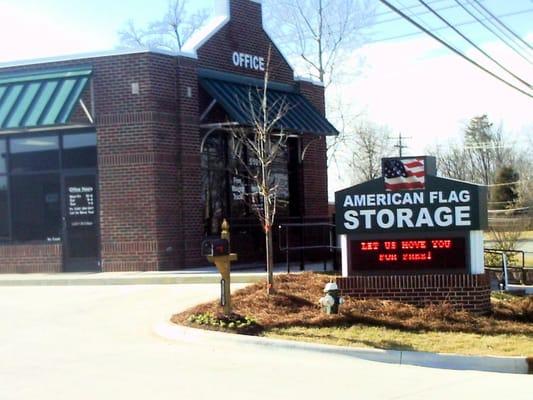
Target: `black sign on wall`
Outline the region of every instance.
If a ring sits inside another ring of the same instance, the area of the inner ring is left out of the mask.
[[[487,227],[486,188],[469,183],[424,174],[422,179],[405,182],[401,174],[409,174],[394,164],[390,164],[387,170],[389,175],[363,183],[335,193],[336,228],[338,234],[383,233],[395,232],[452,231],[462,231],[481,230]],[[405,185],[413,183],[414,189],[404,189]],[[398,181],[397,189],[393,188]],[[394,183],[387,185],[387,181]]]

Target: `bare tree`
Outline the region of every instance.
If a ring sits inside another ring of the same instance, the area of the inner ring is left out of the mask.
[[[332,82],[340,59],[361,44],[361,29],[369,24],[373,13],[373,7],[371,2],[367,0],[268,0],[269,17],[266,22],[276,28],[271,30],[273,35],[297,65],[303,65],[311,77],[317,79],[327,87]]]
[[[498,169],[505,165],[513,165],[517,154],[510,143],[505,143],[502,126],[495,128],[486,115],[471,118],[465,129],[463,138],[461,142],[451,142],[447,144],[446,149],[436,152],[439,157],[439,171],[444,175],[456,179],[464,180],[486,185],[493,184]]]
[[[381,176],[381,159],[392,154],[392,148],[388,143],[390,130],[386,127],[377,125],[370,122],[361,122],[353,129],[353,142],[348,146],[350,151],[349,159],[347,164],[352,174],[352,179],[354,183],[375,179]]]
[[[129,20],[124,28],[118,32],[120,42],[122,46],[129,47],[139,47],[158,48],[168,50],[173,52],[180,51],[185,43],[195,32],[201,28],[209,16],[207,9],[201,9],[193,13],[189,13],[187,9],[189,2],[188,0],[169,0],[168,5],[167,12],[161,20],[150,22],[146,28],[140,28],[136,26],[133,20]]]
[[[267,294],[274,292],[273,270],[274,265],[273,250],[273,229],[275,220],[278,194],[278,184],[273,174],[272,166],[276,159],[282,155],[286,148],[288,138],[288,134],[279,124],[281,120],[288,111],[288,105],[284,98],[274,101],[268,101],[268,90],[271,52],[269,48],[265,70],[263,87],[256,90],[250,89],[247,104],[240,104],[251,117],[250,126],[240,126],[230,130],[233,141],[233,152],[246,178],[250,181],[252,190],[249,197],[258,196],[262,202],[253,204],[252,209],[260,220],[265,236],[266,264],[267,268]]]

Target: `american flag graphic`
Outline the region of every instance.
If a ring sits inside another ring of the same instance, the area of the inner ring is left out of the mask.
[[[392,159],[384,161],[383,170],[385,185],[385,189],[388,191],[404,190],[425,189],[425,177],[424,158],[411,158],[409,159]]]

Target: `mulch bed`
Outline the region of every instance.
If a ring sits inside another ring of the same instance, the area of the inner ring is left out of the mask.
[[[233,310],[235,314],[254,318],[258,324],[252,329],[248,328],[238,333],[259,334],[264,330],[293,326],[306,327],[315,327],[350,326],[356,324],[379,326],[411,331],[436,331],[487,334],[518,334],[533,335],[533,297],[513,297],[503,300],[493,300],[492,314],[483,316],[477,315],[464,311],[456,311],[448,304],[433,305],[422,308],[393,301],[379,300],[358,300],[346,297],[338,315],[327,315],[322,312],[318,304],[319,298],[323,296],[323,288],[333,277],[321,274],[306,273],[302,274],[280,275],[275,277],[275,294],[266,295],[266,283],[260,282],[238,291],[232,295]],[[171,318],[174,323],[198,327],[197,323],[192,325],[187,319],[192,315],[211,313],[223,319],[222,310],[217,300],[194,307]]]

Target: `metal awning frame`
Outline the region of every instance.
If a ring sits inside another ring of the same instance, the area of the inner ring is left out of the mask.
[[[51,129],[79,128],[81,126],[94,126],[95,122],[94,91],[91,66],[79,66],[72,68],[63,68],[40,71],[21,72],[9,73],[0,75],[0,83],[4,88],[1,98],[8,98],[7,112],[4,109],[4,127],[1,131],[1,135],[5,133],[47,131]],[[69,123],[70,118],[75,109],[77,104],[87,119],[88,124],[81,123],[73,124]],[[16,123],[10,124],[6,122],[16,114],[21,101],[25,101],[17,116]],[[47,115],[51,107],[55,107],[54,111],[57,113],[54,120],[46,121]],[[91,102],[88,107],[85,103],[81,95],[88,89]],[[63,91],[64,103],[58,103],[55,96]],[[12,96],[11,91],[13,87],[17,88],[16,94]],[[36,104],[38,105],[40,114],[34,113]],[[32,120],[29,124],[24,123],[31,116]],[[67,81],[71,82],[69,87],[63,84]],[[50,82],[58,82],[51,86]],[[68,88],[66,94],[64,88]],[[11,95],[11,100],[7,96]]]

